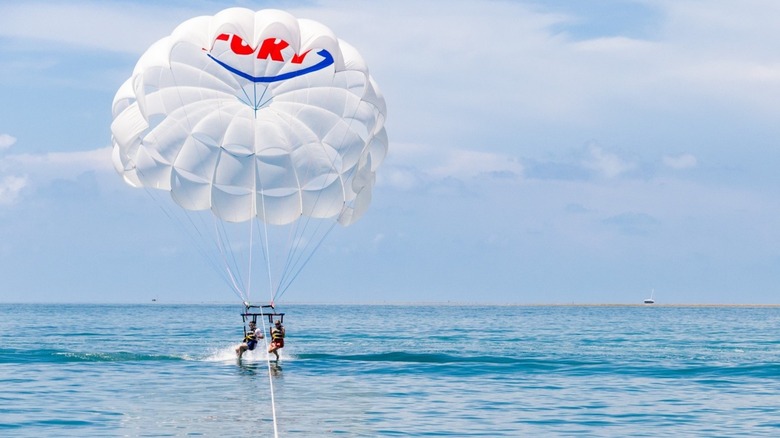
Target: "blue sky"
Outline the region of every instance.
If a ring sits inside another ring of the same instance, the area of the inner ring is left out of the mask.
[[[371,209],[359,223],[333,231],[284,297],[289,302],[639,303],[653,288],[660,303],[776,303],[780,297],[780,146],[780,26],[780,3],[772,1],[683,0],[609,1],[293,1],[273,2],[251,1],[110,2],[34,1],[0,3],[0,302],[147,302],[154,297],[165,302],[232,302],[237,299],[145,192],[124,185],[110,161],[111,101],[144,49],[189,17],[213,14],[226,7],[277,8],[322,22],[361,51],[387,100],[390,153],[378,173]]]

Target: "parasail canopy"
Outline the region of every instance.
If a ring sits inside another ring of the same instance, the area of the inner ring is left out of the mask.
[[[283,11],[230,8],[211,16],[193,18],[179,25],[171,35],[156,42],[140,58],[131,77],[120,88],[113,102],[113,157],[116,168],[129,184],[169,191],[175,203],[188,210],[210,210],[223,221],[241,222],[256,218],[270,224],[287,224],[303,216],[335,219],[346,226],[360,217],[369,205],[376,170],[386,154],[385,102],[356,49],[338,38],[326,26],[310,20],[298,19]]]
[[[211,16],[196,17],[179,25],[170,35],[154,43],[140,58],[130,78],[120,87],[114,98],[112,132],[114,166],[129,185],[168,192],[176,205],[188,211],[210,211],[217,220],[228,223],[259,222],[265,227],[296,224],[305,219],[329,220],[347,226],[363,216],[370,202],[376,171],[387,153],[388,141],[385,129],[386,104],[362,57],[351,45],[337,38],[329,28],[315,21],[296,18],[285,11],[230,8]],[[286,244],[289,252],[310,244],[310,238],[304,237]],[[264,255],[271,255],[270,240],[265,238]],[[242,287],[241,296],[249,294],[249,285]]]

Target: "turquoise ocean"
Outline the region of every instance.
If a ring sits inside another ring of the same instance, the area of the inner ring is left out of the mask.
[[[232,351],[242,336],[241,305],[172,305],[158,303],[141,305],[35,304],[0,304],[0,436],[18,437],[167,436],[274,436],[274,428],[283,437],[475,436],[494,437],[578,436],[583,437],[780,436],[780,307],[610,306],[331,305],[290,305],[278,307],[286,313],[287,342],[279,366],[269,365],[263,353],[255,351],[239,362]]]

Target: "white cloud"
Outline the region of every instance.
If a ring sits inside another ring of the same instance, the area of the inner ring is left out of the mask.
[[[21,190],[25,188],[28,184],[28,180],[26,177],[10,176],[0,177],[0,205],[9,205],[14,203],[18,200]]]
[[[466,181],[482,178],[500,177],[519,178],[523,176],[523,165],[514,157],[503,154],[417,144],[392,144],[390,150],[387,161],[379,173],[384,183],[401,190],[409,190],[421,184],[451,179]]]
[[[631,162],[625,161],[616,154],[607,152],[598,146],[592,145],[589,149],[590,157],[584,161],[583,166],[587,168],[595,171],[604,177],[611,178],[617,177],[635,168],[636,164]]]
[[[86,151],[49,153],[41,154],[18,154],[5,156],[0,163],[0,172],[30,175],[36,182],[58,179],[72,179],[85,172],[91,171],[100,172],[114,172],[111,156],[111,146],[99,149]]]
[[[411,190],[421,184],[422,182],[418,176],[418,173],[413,169],[385,164],[378,174],[378,185],[385,185],[399,190],[406,191]]]
[[[6,150],[16,143],[16,138],[8,134],[0,134],[0,151]]]
[[[521,177],[523,170],[522,166],[515,158],[496,153],[467,150],[451,149],[453,150],[440,150],[439,161],[427,170],[429,174],[439,179],[450,177],[466,180],[493,174],[506,174]]]
[[[62,153],[28,154],[18,154],[6,155],[0,158],[0,204],[9,205],[19,201],[21,192],[25,187],[44,186],[55,180],[74,180],[86,172],[93,172],[105,174],[114,173],[111,157],[111,148],[107,147],[96,150]]]
[[[665,166],[675,169],[686,169],[696,167],[698,163],[697,159],[694,155],[690,154],[683,154],[675,156],[663,156],[663,162]]]

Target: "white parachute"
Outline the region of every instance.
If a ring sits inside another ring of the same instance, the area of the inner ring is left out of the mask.
[[[235,250],[254,246],[254,240],[261,240],[272,301],[286,289],[335,222],[347,226],[361,217],[369,206],[376,171],[387,153],[388,141],[385,129],[386,104],[363,59],[353,47],[336,37],[330,29],[312,20],[297,19],[285,11],[230,8],[211,16],[196,17],[179,25],[171,34],[155,43],[141,56],[130,78],[119,88],[113,103],[113,162],[128,185],[169,192],[176,205],[187,212],[205,212],[215,220],[214,242],[231,286],[246,303],[250,299],[252,254],[250,248],[244,261],[236,262]],[[230,224],[245,224],[236,235]],[[194,223],[205,219],[184,218],[181,223]],[[285,236],[280,244],[271,237],[274,233]]]

